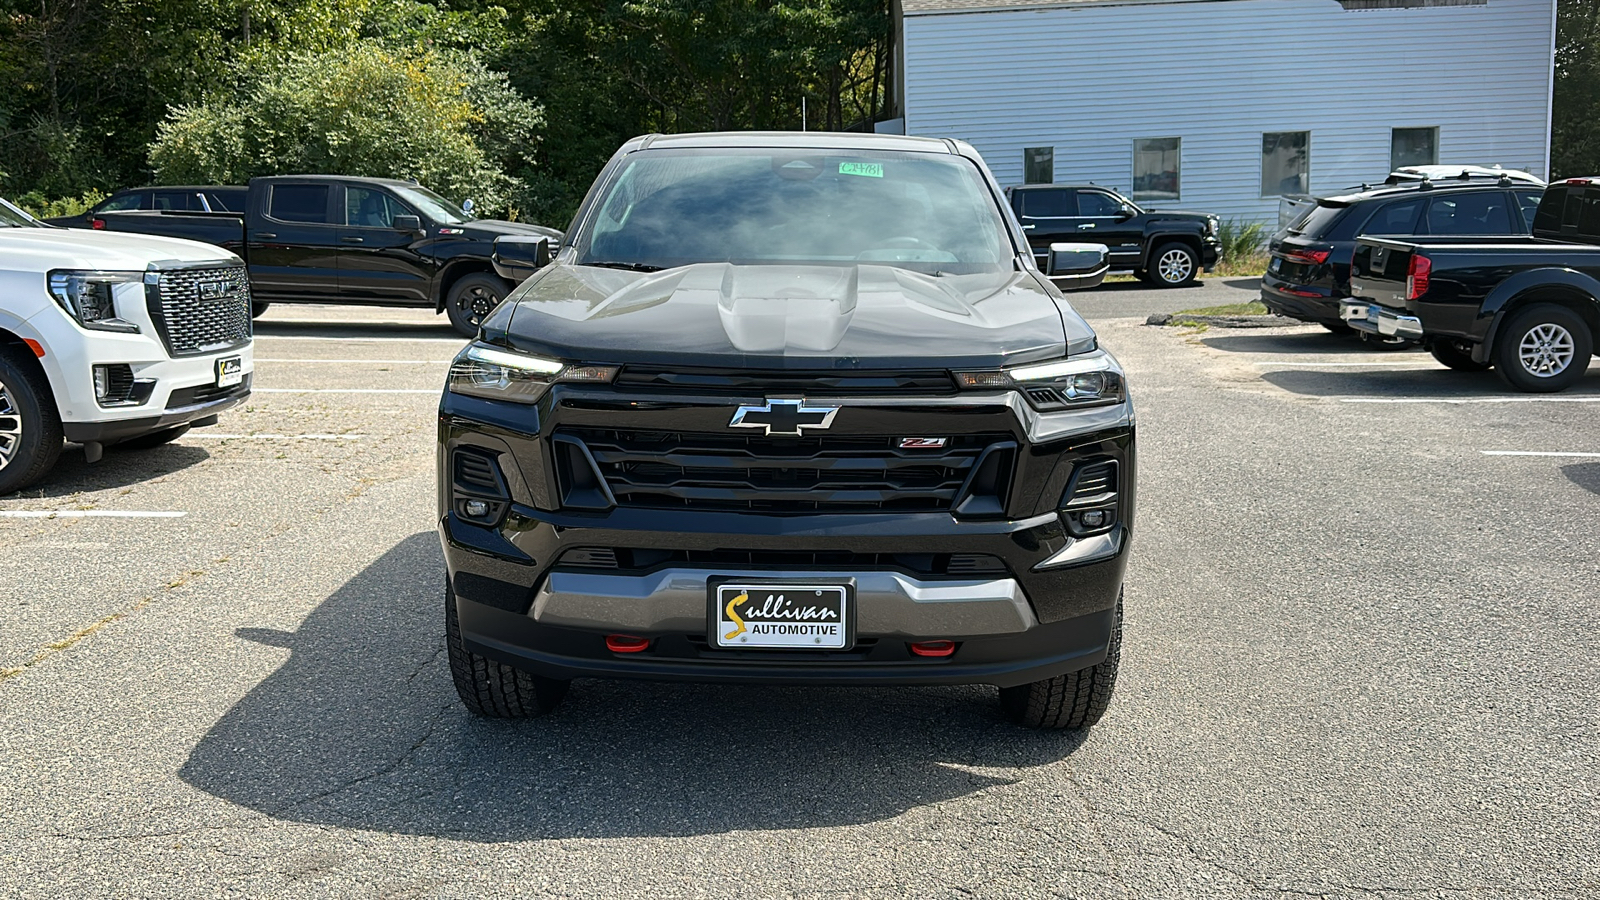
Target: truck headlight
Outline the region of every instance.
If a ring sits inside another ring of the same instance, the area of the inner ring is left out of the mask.
[[[1115,359],[1102,349],[1075,358],[1021,366],[997,371],[956,373],[958,384],[965,389],[1008,388],[1021,391],[1033,407],[1044,411],[1064,410],[1112,405],[1125,401],[1127,396],[1125,378]]]
[[[614,366],[576,365],[533,355],[499,349],[474,343],[462,351],[453,362],[449,371],[447,386],[451,392],[470,396],[523,403],[536,403],[554,382],[610,382],[619,370]]]
[[[120,285],[139,284],[138,293],[142,300],[145,273],[89,270],[54,270],[48,273],[48,288],[51,295],[82,326],[89,329],[125,333],[139,333],[139,326],[117,316],[116,297]]]

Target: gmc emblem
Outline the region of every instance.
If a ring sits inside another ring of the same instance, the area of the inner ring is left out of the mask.
[[[224,298],[237,292],[239,282],[231,280],[219,281],[198,282],[197,291],[201,300],[215,300]]]

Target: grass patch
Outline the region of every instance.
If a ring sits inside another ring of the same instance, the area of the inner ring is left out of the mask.
[[[1173,323],[1179,323],[1187,317],[1198,316],[1226,316],[1249,315],[1266,315],[1270,311],[1258,300],[1245,303],[1228,304],[1184,310],[1173,315]]]

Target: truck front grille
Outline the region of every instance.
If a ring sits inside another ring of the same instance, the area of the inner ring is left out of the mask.
[[[807,436],[798,438],[592,429],[563,430],[563,435],[583,441],[618,506],[776,512],[818,512],[935,511],[952,509],[985,449],[1009,438],[1002,434],[956,436],[942,449],[898,449],[896,438],[888,436]]]
[[[145,286],[149,314],[170,355],[175,358],[201,355],[242,346],[251,339],[251,300],[246,270],[243,265],[161,270],[158,284]]]

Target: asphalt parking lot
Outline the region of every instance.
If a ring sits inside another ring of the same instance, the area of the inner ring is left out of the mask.
[[[1600,369],[1565,395],[1512,394],[1491,374],[1450,373],[1422,352],[1382,353],[1311,327],[1201,331],[1143,326],[1146,314],[1251,299],[1251,282],[1216,279],[1176,293],[1115,284],[1077,301],[1130,371],[1140,419],[1141,486],[1121,677],[1110,713],[1090,734],[1036,734],[1004,723],[989,688],[785,689],[579,682],[554,717],[513,724],[475,720],[456,702],[442,648],[442,563],[434,530],[433,414],[447,361],[462,343],[440,319],[418,312],[276,307],[259,323],[252,402],[170,446],[84,465],[74,449],[45,483],[0,505],[0,896],[1124,897],[1600,897]]]

